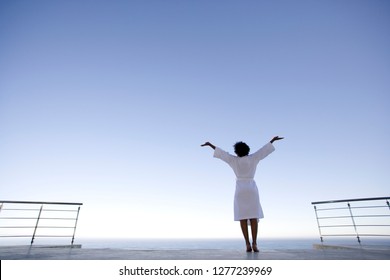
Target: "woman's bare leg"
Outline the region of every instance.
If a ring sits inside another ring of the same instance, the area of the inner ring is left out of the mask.
[[[258,248],[257,247],[257,242],[258,224],[258,220],[256,219],[250,219],[251,226],[252,240],[252,245],[254,252],[259,252]]]
[[[240,224],[242,231],[246,244],[247,248],[247,252],[251,252],[252,250],[250,243],[248,229],[248,224],[246,219],[244,220],[240,220]]]

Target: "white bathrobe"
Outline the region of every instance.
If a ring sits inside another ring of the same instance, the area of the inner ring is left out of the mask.
[[[247,156],[241,157],[234,156],[223,150],[217,147],[215,148],[214,157],[218,158],[226,162],[233,170],[236,176],[236,187],[234,199],[234,220],[237,221],[247,219],[259,219],[264,218],[264,216],[260,202],[258,190],[256,183],[254,179],[256,168],[259,162],[275,150],[274,146],[269,142],[256,152]]]

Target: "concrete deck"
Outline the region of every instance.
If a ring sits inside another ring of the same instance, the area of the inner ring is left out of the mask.
[[[313,245],[313,249],[301,250],[283,250],[279,249],[271,250],[265,250],[258,253],[248,253],[243,250],[198,249],[184,250],[144,250],[98,249],[85,249],[80,246],[68,247],[61,246],[57,247],[53,246],[6,246],[0,247],[0,259],[3,260],[390,260],[390,248],[354,247],[330,246]]]

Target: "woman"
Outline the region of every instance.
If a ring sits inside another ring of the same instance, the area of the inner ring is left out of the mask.
[[[257,166],[260,160],[262,160],[275,150],[273,142],[283,139],[283,137],[275,136],[272,140],[256,152],[250,155],[249,154],[250,148],[245,142],[238,142],[234,145],[236,156],[234,156],[223,150],[208,142],[201,145],[203,147],[208,146],[214,149],[214,157],[218,158],[229,164],[236,176],[236,187],[234,199],[234,220],[239,221],[246,244],[246,251],[249,252],[253,251],[258,253],[257,242],[258,220],[264,217],[259,198],[258,189],[254,178]],[[252,240],[252,247],[250,243],[248,231],[248,222],[251,226]]]

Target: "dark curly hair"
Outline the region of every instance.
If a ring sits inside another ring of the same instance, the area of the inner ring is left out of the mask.
[[[249,154],[250,148],[247,144],[241,141],[234,144],[234,150],[238,157],[248,156],[247,155]]]

